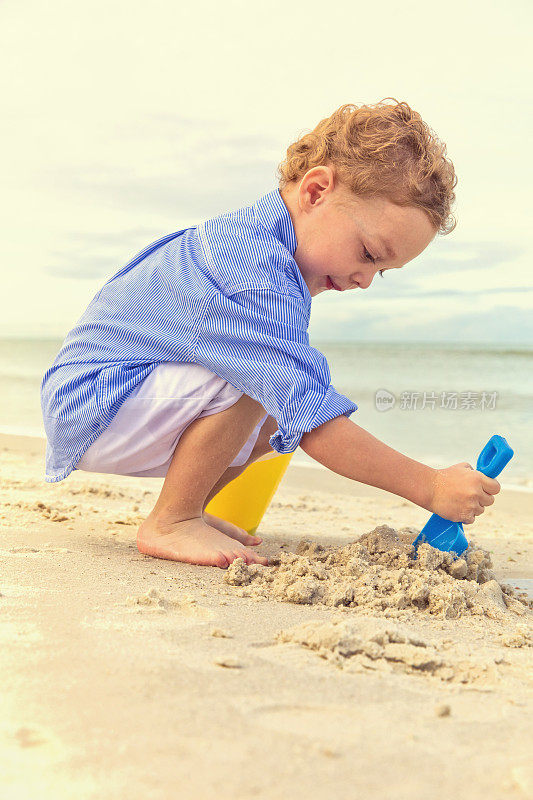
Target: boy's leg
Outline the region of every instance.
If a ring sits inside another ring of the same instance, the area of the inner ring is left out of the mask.
[[[204,503],[204,508],[218,492],[222,490],[225,486],[236,478],[252,463],[263,455],[273,452],[269,442],[270,437],[275,433],[278,427],[276,420],[272,417],[268,416],[260,430],[257,440],[247,461],[242,466],[228,467],[225,472],[210,491]],[[206,516],[204,511],[204,517]]]
[[[278,427],[276,420],[269,415],[261,427],[258,437],[247,461],[242,466],[229,467],[217,482],[206,498],[204,505],[203,518],[205,522],[244,544],[250,546],[255,546],[263,542],[260,537],[250,535],[243,529],[230,522],[215,516],[205,511],[205,508],[212,498],[220,492],[225,486],[236,478],[252,463],[262,456],[273,452],[269,442],[270,437],[275,433]]]
[[[224,411],[197,419],[186,428],[177,445],[159,497],[153,510],[139,530],[137,540],[139,551],[153,556],[192,563],[226,567],[238,556],[248,563],[268,563],[267,559],[259,556],[234,539],[209,525],[202,516],[207,497],[220,480],[264,413],[263,406],[246,395],[242,395],[234,405]]]

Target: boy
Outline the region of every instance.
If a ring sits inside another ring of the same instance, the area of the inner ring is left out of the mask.
[[[287,454],[300,446],[308,455],[340,475],[390,491],[448,519],[469,524],[493,502],[500,484],[462,463],[438,471],[398,453],[348,419],[358,406],[333,388],[325,356],[310,346],[307,332],[312,298],[321,292],[368,288],[377,272],[401,268],[428,247],[437,233],[449,233],[456,224],[450,212],[457,180],[445,147],[407,103],[385,102],[364,106],[344,105],[289,147],[285,161],[279,167],[280,186],[251,205],[167,236],[146,248],[104,285],[66,339],[60,353],[42,381],[42,405],[47,437],[47,481],[63,480],[73,469],[141,476],[166,477],[156,505],[137,533],[141,553],[190,563],[226,567],[239,556],[247,563],[268,563],[250,548],[262,540],[203,511],[209,500],[251,462],[271,450]]]

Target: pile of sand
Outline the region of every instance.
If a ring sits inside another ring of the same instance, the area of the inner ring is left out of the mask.
[[[344,547],[326,547],[304,540],[298,545],[296,553],[283,553],[268,566],[247,565],[239,558],[229,566],[225,576],[226,583],[240,587],[239,594],[295,603],[360,609],[390,617],[402,617],[405,611],[419,611],[445,618],[457,618],[464,615],[485,615],[493,619],[504,619],[510,615],[524,615],[529,604],[525,596],[516,596],[510,586],[497,583],[493,573],[490,556],[486,551],[470,546],[460,559],[424,544],[415,551],[412,542],[418,532],[413,529],[397,530],[383,524]]]

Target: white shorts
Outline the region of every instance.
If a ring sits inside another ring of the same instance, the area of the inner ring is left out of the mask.
[[[203,366],[186,363],[164,363],[154,368],[126,399],[109,425],[88,449],[76,465],[76,469],[85,471],[143,477],[164,477],[168,470],[176,446],[183,432],[191,422],[199,418],[223,411],[235,404],[244,393]],[[233,461],[229,466],[241,466],[246,463],[257,440],[261,428],[269,414],[265,414]]]

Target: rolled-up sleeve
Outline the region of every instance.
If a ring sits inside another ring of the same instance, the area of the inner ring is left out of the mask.
[[[348,398],[337,392],[330,382],[330,372],[325,356],[310,345],[307,330],[307,323],[302,303],[292,296],[268,287],[242,290],[229,295],[218,293],[212,297],[203,314],[198,333],[195,351],[195,360],[262,404],[265,409],[278,422],[278,429],[270,439],[270,446],[280,454],[291,453],[297,448],[303,434],[340,415],[349,415],[357,410],[357,405]]]

